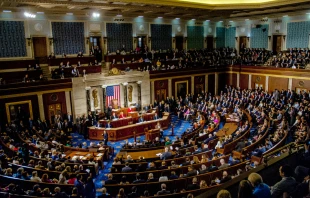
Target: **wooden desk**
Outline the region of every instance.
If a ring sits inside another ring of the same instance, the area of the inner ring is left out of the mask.
[[[114,120],[110,120],[110,124],[112,125],[112,128],[116,128],[120,127],[125,126],[131,123],[131,124],[135,124],[139,122],[138,121],[139,117],[138,116],[136,117],[128,117]],[[147,114],[143,114],[142,116],[144,120],[144,121],[148,121],[153,120],[153,118],[155,114],[153,113],[145,113]],[[99,120],[99,122],[101,125],[101,126],[105,127],[109,120]]]
[[[142,151],[136,152],[124,152],[128,155],[130,155],[133,159],[134,160],[140,159],[139,158],[139,156],[142,156],[147,160],[156,158],[159,159],[161,158],[158,156],[156,156],[156,154],[161,153],[165,152],[164,151],[164,149],[159,149],[155,150]],[[122,154],[125,154],[123,153],[118,153],[116,157],[119,157],[120,158]],[[173,155],[176,153],[173,151],[171,151],[172,155]],[[122,157],[127,157],[125,156],[124,156]]]
[[[77,64],[79,60],[81,64],[89,64],[91,61],[93,64],[96,58],[93,56],[86,56],[84,57],[73,57],[61,58],[49,59],[47,60],[48,64],[48,66],[59,66],[62,61],[65,66],[68,61],[69,61],[71,65],[73,65],[71,64],[77,65]]]
[[[229,122],[231,123],[225,123],[224,127],[217,132],[216,135],[216,136],[221,137],[225,136],[226,135],[230,135],[236,131],[238,127],[238,123],[234,122]]]
[[[170,121],[170,117],[169,113],[164,113],[163,118],[161,119],[156,120],[146,121],[142,123],[138,123],[130,125],[123,126],[116,128],[104,129],[106,128],[89,127],[89,139],[94,140],[103,140],[103,136],[102,135],[105,129],[107,131],[108,135],[109,141],[117,141],[134,137],[133,131],[134,132],[136,132],[136,136],[143,135],[144,135],[145,129],[149,130],[150,129],[154,129],[158,121],[161,125],[162,129],[164,129],[168,128]]]
[[[86,72],[86,74],[93,73],[101,73],[101,66],[79,66],[81,67],[77,67],[77,68],[79,72],[80,76],[83,75],[83,70],[87,71]],[[68,67],[70,68],[64,68],[64,76],[67,77],[72,77],[72,71],[74,68],[72,67]],[[54,70],[58,72],[58,74],[60,74],[60,70],[59,68]]]
[[[101,153],[91,152],[72,151],[69,151],[65,152],[66,157],[70,156],[71,158],[71,160],[74,156],[83,157],[81,158],[84,162],[88,162],[92,156],[93,157],[95,158],[93,159],[99,163],[97,164],[103,168],[103,163],[104,165],[103,161],[105,152]]]
[[[28,60],[14,60],[4,61],[0,61],[0,70],[13,69],[23,69],[27,70],[25,69],[29,66],[27,65],[35,66],[35,64],[39,62],[34,59],[30,59]]]
[[[146,133],[145,131],[145,139],[149,141],[151,141],[155,140],[156,137],[160,137],[160,130],[158,129],[154,129],[150,130],[149,129]]]

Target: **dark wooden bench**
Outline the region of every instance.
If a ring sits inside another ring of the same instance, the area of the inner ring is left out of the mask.
[[[4,61],[0,61],[0,70],[17,69],[22,69],[26,70],[29,64],[30,65],[33,67],[36,65],[34,64],[38,64],[38,61],[34,59],[30,59],[28,60],[14,60]]]

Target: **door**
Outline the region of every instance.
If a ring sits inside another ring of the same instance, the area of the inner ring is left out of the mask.
[[[178,49],[178,51],[184,50],[183,49],[183,36],[176,36],[175,39],[176,45],[176,49]]]
[[[156,100],[159,101],[165,100],[167,96],[166,97],[167,93],[166,95],[166,89],[158,89],[156,92]]]
[[[61,104],[59,103],[55,104],[53,104],[49,105],[48,110],[48,117],[50,121],[51,124],[55,124],[55,120],[54,119],[56,115],[61,115],[62,117],[62,113]]]
[[[214,41],[213,43],[213,37],[212,36],[208,36],[207,39],[207,49],[213,49],[213,45]]]
[[[283,37],[280,35],[273,35],[273,49],[272,47],[273,51],[274,56],[275,55],[279,52],[281,51],[282,45],[281,38]]]
[[[98,37],[93,36],[89,38],[90,43],[89,41],[90,52],[94,52],[94,49],[98,48],[97,47],[97,46],[101,49],[102,49],[100,43],[101,45],[101,38],[99,35]]]
[[[47,57],[47,48],[46,37],[33,37],[34,56],[36,58]]]
[[[147,44],[146,41],[146,36],[138,36],[137,39],[138,44],[137,42],[137,45],[141,48],[145,48],[143,47]]]
[[[246,36],[243,36],[239,37],[239,52],[243,50],[245,47],[246,49],[247,40]]]

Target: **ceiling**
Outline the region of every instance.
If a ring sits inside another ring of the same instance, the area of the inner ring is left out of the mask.
[[[21,12],[26,11],[39,12],[43,12],[47,14],[63,15],[69,12],[75,15],[91,16],[92,12],[97,12],[101,14],[101,16],[112,16],[121,15],[124,17],[134,17],[143,16],[147,18],[154,18],[161,17],[168,19],[180,18],[185,20],[194,19],[203,21],[206,20],[216,21],[221,20],[228,20],[261,19],[265,17],[274,18],[281,17],[284,15],[294,16],[295,15],[303,15],[310,12],[310,0],[216,0],[162,0],[158,1],[150,0],[118,0],[114,1],[108,0],[0,0],[0,10],[12,10],[12,12]]]

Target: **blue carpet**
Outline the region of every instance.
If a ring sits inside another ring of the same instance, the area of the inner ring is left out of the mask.
[[[99,171],[99,173],[95,180],[95,184],[96,188],[102,188],[102,181],[107,179],[107,178],[106,174],[109,173],[113,162],[113,159],[117,153],[121,150],[122,146],[125,144],[125,140],[121,140],[123,141],[113,142],[108,142],[108,146],[114,147],[114,155],[106,162],[104,162],[104,169]],[[181,137],[182,133],[187,129],[192,127],[190,122],[179,119],[178,118],[177,116],[173,115],[171,115],[171,122],[174,123],[174,134],[175,136],[169,136],[172,141],[176,140],[176,136],[180,137]],[[90,142],[94,142],[97,144],[99,141],[84,139],[84,136],[77,133],[71,133],[72,139],[72,146],[75,147],[85,142],[90,146]],[[170,135],[171,135],[172,131],[170,126],[168,129],[164,130],[164,137]],[[143,136],[137,136],[137,140],[143,141],[145,138],[144,134]],[[134,142],[134,138],[129,138],[128,141],[130,142]]]

